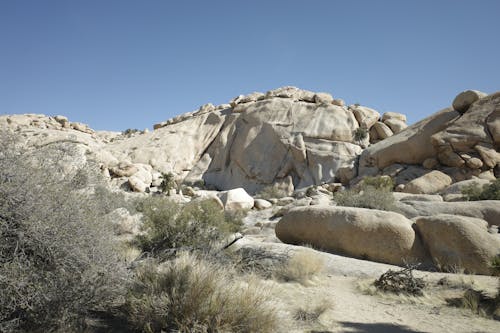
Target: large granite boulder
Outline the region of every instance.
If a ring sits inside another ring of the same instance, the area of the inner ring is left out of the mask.
[[[425,262],[427,258],[419,238],[412,226],[413,222],[397,213],[360,208],[323,206],[311,206],[292,209],[276,224],[276,236],[285,243],[298,244],[310,244],[315,247],[336,253],[381,262],[399,265],[414,261]]]
[[[452,215],[441,214],[431,216],[421,217],[416,220],[416,224],[424,243],[436,265],[444,269],[453,271],[464,269],[467,273],[487,274],[491,274],[491,270],[490,265],[493,258],[500,253],[500,236],[488,233],[488,223],[481,219]]]
[[[439,202],[409,201],[400,201],[395,204],[397,211],[409,218],[414,218],[420,216],[431,216],[441,214],[448,214],[479,218],[485,220],[491,225],[500,225],[500,202],[496,200],[473,201],[457,202]]]
[[[324,104],[295,101],[291,98],[282,98],[274,97],[250,103],[238,104],[239,112],[228,117],[223,127],[206,152],[203,167],[194,166],[198,171],[196,176],[208,184],[223,190],[241,186],[250,193],[254,193],[273,183],[287,183],[291,181],[294,188],[330,182],[334,181],[339,168],[351,166],[363,149],[353,141],[353,133],[359,126],[353,114],[344,108],[330,104]],[[195,177],[191,173],[190,178]]]

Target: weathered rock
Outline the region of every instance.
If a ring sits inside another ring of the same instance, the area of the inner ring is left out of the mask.
[[[466,112],[473,103],[482,98],[488,95],[484,93],[479,91],[473,90],[466,90],[457,95],[453,101],[452,105],[455,110],[461,113],[462,113]]]
[[[288,183],[291,178],[293,187],[297,188],[334,181],[338,169],[352,164],[356,157],[361,151],[361,147],[352,143],[352,134],[358,125],[352,113],[344,109],[331,104],[324,105],[302,102],[296,102],[291,98],[273,98],[238,105],[245,108],[241,113],[233,115],[227,119],[222,130],[206,152],[210,157],[210,162],[203,172],[203,179],[206,184],[213,185],[220,189],[228,189],[241,186],[252,194],[273,183]]]
[[[268,201],[264,199],[254,199],[254,207],[259,210],[267,209],[272,207],[272,204]]]
[[[407,122],[407,120],[406,115],[400,113],[392,112],[385,112],[382,117],[382,122],[385,122],[386,120],[393,119],[397,119],[405,123]]]
[[[371,167],[376,166],[381,169],[395,163],[408,164],[421,164],[426,158],[433,158],[437,155],[429,137],[445,128],[455,119],[459,116],[459,113],[450,109],[445,109],[407,128],[406,130],[377,143],[364,150],[360,159],[360,174],[364,167]]]
[[[488,233],[488,223],[483,220],[475,218],[444,214],[432,216],[421,217],[416,220],[416,224],[421,235],[423,241],[436,265],[452,271],[463,268],[467,273],[486,274],[491,274],[490,264],[493,257],[500,253],[500,238]]]
[[[380,114],[375,110],[367,107],[361,106],[359,106],[355,105],[357,106],[352,106],[350,107],[355,117],[358,122],[359,126],[364,128],[369,129],[379,120],[380,116]]]
[[[414,218],[418,216],[432,216],[440,214],[450,214],[477,218],[485,220],[491,225],[500,225],[500,206],[498,201],[492,200],[486,200],[482,201],[449,202],[436,202],[412,201],[396,202],[396,210],[408,218]]]
[[[426,158],[422,163],[423,167],[427,169],[432,169],[436,168],[439,164],[439,161],[435,158]]]
[[[138,172],[138,168],[134,165],[129,163],[121,163],[115,167],[114,167],[109,170],[115,175],[119,177],[129,177],[133,175],[137,172]]]
[[[405,185],[404,192],[408,193],[419,194],[433,194],[438,192],[444,189],[452,183],[452,179],[447,175],[437,170],[434,170],[422,176],[411,181]]]
[[[133,191],[142,193],[145,192],[148,186],[140,179],[138,177],[132,176],[128,179],[128,182],[130,186]]]
[[[399,119],[394,118],[390,118],[386,120],[385,119],[384,124],[388,126],[394,134],[396,134],[402,131],[408,127],[408,125],[403,121]]]
[[[375,129],[379,138],[382,139],[386,139],[390,137],[394,134],[390,128],[386,125],[385,124],[380,122],[376,122],[373,126]]]
[[[441,202],[443,201],[443,197],[439,195],[435,194],[417,194],[398,192],[394,192],[392,193],[395,199],[396,200],[405,202],[406,201],[424,201],[437,202]]]
[[[411,221],[396,213],[359,208],[321,206],[299,207],[290,211],[276,224],[276,236],[285,243],[300,244],[309,244],[332,252],[370,260],[400,265],[412,260],[425,261],[426,257],[419,239],[413,230]]]
[[[492,145],[483,143],[479,143],[474,147],[481,157],[482,160],[487,167],[491,168],[495,168],[500,162],[500,153],[495,150]]]
[[[254,204],[254,200],[242,187],[218,193],[218,196],[224,204],[224,210],[234,211],[249,210],[253,208]]]
[[[332,104],[333,100],[333,96],[332,98],[331,94],[325,93],[316,93],[314,96],[314,102],[320,104]]]
[[[466,161],[467,168],[468,167],[472,169],[478,169],[482,168],[483,164],[482,160],[478,158],[473,157],[467,160]]]
[[[476,179],[465,180],[463,181],[457,182],[449,186],[444,190],[441,192],[444,194],[462,194],[462,190],[467,187],[472,186],[476,186],[481,187],[490,183],[490,181],[488,180],[480,179],[476,178]]]

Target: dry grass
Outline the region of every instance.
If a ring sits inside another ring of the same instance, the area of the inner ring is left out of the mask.
[[[198,259],[188,254],[183,254],[172,261],[157,265],[151,262],[137,269],[136,282],[130,293],[125,306],[126,318],[137,331],[153,332],[272,332],[277,328],[278,322],[275,307],[270,298],[270,293],[262,287],[256,279],[250,278],[245,279],[237,275],[234,270],[204,260]]]
[[[291,256],[289,260],[279,269],[277,270],[275,274],[278,279],[290,282],[298,282],[305,285],[310,282],[311,279],[322,272],[324,268],[324,259],[312,250],[306,249],[302,249]]]
[[[302,321],[312,323],[314,323],[318,321],[321,315],[322,315],[327,311],[333,308],[333,303],[327,299],[323,299],[319,302],[311,305],[311,304],[306,305],[297,309],[294,314],[294,319],[298,321]]]

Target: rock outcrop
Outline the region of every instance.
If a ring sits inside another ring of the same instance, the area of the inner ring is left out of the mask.
[[[481,219],[451,215],[435,215],[431,216],[421,217],[415,221],[424,243],[436,265],[447,270],[458,270],[465,269],[466,272],[480,274],[491,274],[491,261],[500,251],[500,237],[488,233],[488,222]]]
[[[310,244],[315,247],[336,253],[370,260],[399,265],[415,261],[422,262],[426,260],[426,255],[421,243],[412,226],[413,222],[396,213],[359,208],[343,207],[312,206],[292,209],[276,224],[276,236],[285,243],[300,244]]]

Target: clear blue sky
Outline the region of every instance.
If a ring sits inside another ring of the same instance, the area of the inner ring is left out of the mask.
[[[129,128],[145,128],[178,114],[191,111],[208,102],[219,104],[227,102],[236,95],[291,85],[310,90],[329,92],[349,103],[360,103],[382,111],[405,112],[412,123],[450,104],[456,93],[466,89],[477,89],[490,93],[500,89],[500,0],[367,1],[316,1],[312,0],[254,1],[80,0],[0,0],[0,113],[42,113],[50,115],[64,114],[74,121],[81,121],[96,129],[123,130]]]

